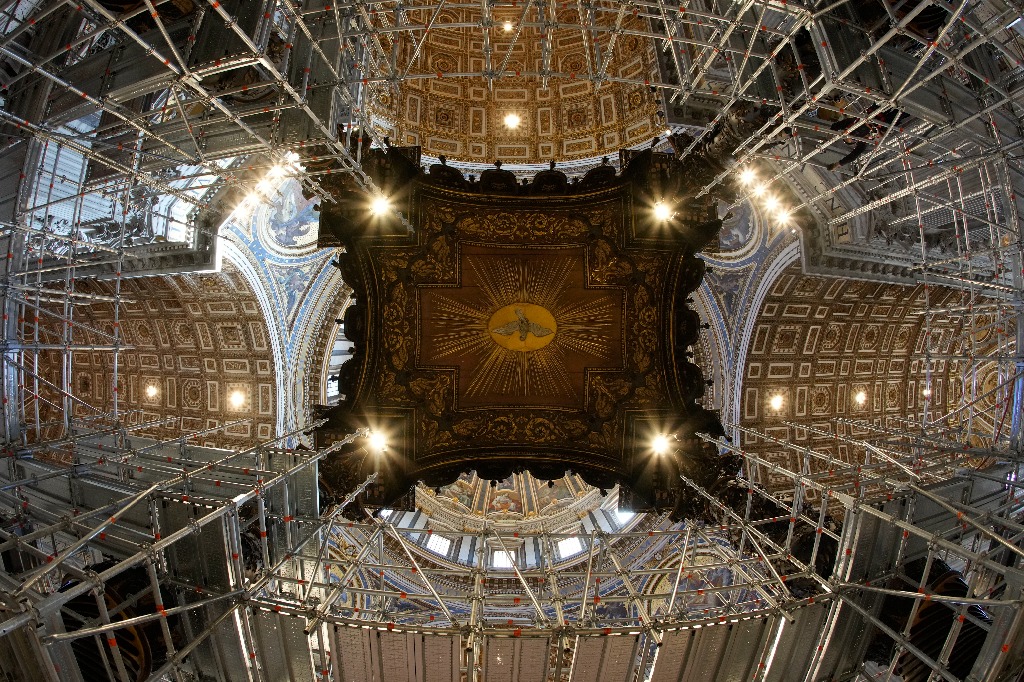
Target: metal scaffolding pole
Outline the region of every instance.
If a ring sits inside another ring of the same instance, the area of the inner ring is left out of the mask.
[[[776,618],[769,635],[781,640],[816,603],[830,601],[812,667],[825,672],[828,649],[849,643],[839,619],[859,617],[944,679],[974,605],[996,612],[987,662],[998,668],[1019,636],[1022,522],[1019,472],[1024,391],[1020,149],[1022,34],[1014,24],[1020,3],[879,3],[876,25],[863,25],[851,3],[616,1],[512,4],[427,0],[331,3],[201,2],[185,18],[157,0],[120,12],[101,0],[2,3],[0,59],[6,66],[1,156],[16,206],[0,222],[6,257],[0,277],[3,421],[6,461],[0,472],[5,611],[0,640],[13,642],[27,625],[41,633],[32,644],[51,680],[56,661],[75,660],[69,642],[96,639],[104,672],[127,680],[132,664],[116,636],[157,622],[166,657],[151,673],[183,679],[206,663],[268,680],[275,661],[259,649],[262,613],[302,624],[317,676],[331,676],[337,627],[458,638],[469,678],[481,678],[491,638],[509,638],[518,629],[552,637],[559,649],[556,676],[576,637],[645,633],[665,644],[667,632],[741,618]],[[215,461],[193,459],[189,438],[101,451],[92,446],[157,426],[158,420],[136,423],[124,400],[123,280],[158,248],[200,249],[198,237],[218,238],[200,214],[227,212],[276,168],[292,162],[331,167],[286,172],[329,202],[317,180],[340,172],[368,191],[377,191],[363,169],[364,137],[382,147],[401,117],[380,102],[444,80],[481,83],[492,93],[511,82],[551,87],[585,80],[596,92],[636,89],[672,132],[692,136],[674,151],[683,159],[709,152],[721,163],[700,193],[734,181],[736,168],[753,167],[761,177],[738,200],[756,202],[755,193],[820,183],[787,202],[790,213],[812,212],[827,249],[906,264],[924,286],[924,408],[876,423],[839,419],[833,434],[817,423],[785,425],[815,439],[833,438],[856,453],[850,461],[743,423],[735,431],[793,456],[796,466],[720,440],[714,445],[742,457],[746,507],[733,509],[690,480],[687,484],[720,516],[720,524],[677,523],[651,515],[630,529],[547,528],[515,537],[498,527],[481,534],[434,518],[414,527],[340,520],[362,487],[324,515],[301,516],[295,487],[332,449],[301,456],[251,449]],[[886,629],[871,598],[912,598],[918,614],[927,598],[961,616],[932,658],[913,642],[911,627]],[[964,567],[969,597],[921,594],[928,571],[911,587],[904,564],[920,554]],[[110,357],[110,410],[76,391],[76,351]],[[832,243],[835,231],[885,212],[914,238],[904,249],[871,232],[853,246]],[[476,40],[484,53],[444,74],[428,58],[435,35]],[[999,503],[950,497],[944,484],[1006,485]],[[939,315],[964,318],[955,348],[929,347]],[[931,400],[942,363],[955,363],[956,399],[942,407]],[[892,570],[871,564],[869,541],[895,531]],[[457,560],[426,548],[427,531],[474,547]],[[84,310],[103,304],[114,308],[112,332],[86,324]],[[146,588],[111,603],[117,580],[137,570]],[[567,72],[559,45],[579,41],[586,70]],[[87,271],[109,276],[112,294],[83,290]],[[638,40],[641,69],[623,70],[625,40]],[[511,538],[541,548],[535,564],[510,549]],[[559,539],[589,539],[576,557],[560,557]],[[539,63],[513,67],[516,53],[535,41]],[[515,560],[509,569],[492,565],[487,539]],[[836,569],[824,576],[816,566],[834,541]],[[802,532],[814,536],[810,559],[794,556]],[[959,303],[938,303],[939,284],[962,291]],[[976,469],[983,458],[1016,462],[1016,469]],[[792,585],[806,577],[814,596],[797,596]],[[84,596],[96,615],[71,618]],[[933,33],[924,35],[919,23],[937,10]],[[190,637],[185,645],[174,628],[187,618]],[[276,645],[293,654],[283,625]],[[152,613],[132,611],[147,598],[156,604]],[[212,57],[203,43],[231,45]],[[914,515],[927,506],[941,525]],[[716,584],[716,571],[728,571],[730,584]],[[111,69],[114,53],[129,55]]]

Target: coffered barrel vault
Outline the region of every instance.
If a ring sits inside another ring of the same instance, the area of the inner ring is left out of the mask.
[[[659,98],[642,82],[656,80],[657,60],[651,45],[637,34],[647,23],[630,13],[622,17],[614,3],[598,3],[600,10],[555,3],[486,6],[448,5],[429,17],[423,10],[410,9],[409,17],[420,15],[435,26],[421,42],[403,31],[387,34],[385,48],[395,51],[395,60],[431,77],[411,78],[398,84],[385,82],[373,84],[366,106],[378,131],[399,143],[420,146],[426,154],[479,163],[500,159],[512,163],[545,163],[552,158],[567,161],[591,158],[621,147],[642,144],[665,129],[664,111],[659,113]],[[599,62],[590,53],[591,36],[579,29],[580,13],[590,13],[603,30],[623,33]],[[600,86],[591,79],[600,73],[605,80]],[[511,126],[504,120],[511,114],[517,117]],[[491,73],[489,79],[476,76]]]
[[[1006,343],[1010,330],[995,322],[1000,302],[942,286],[888,284],[805,275],[798,264],[792,264],[765,285],[769,291],[757,315],[743,369],[740,426],[758,429],[784,442],[810,446],[846,464],[864,461],[865,451],[850,439],[883,435],[895,422],[940,422],[961,430],[972,451],[983,453],[1010,428],[1010,407],[1014,366],[991,361],[991,350]],[[742,446],[772,462],[800,467],[798,452],[746,432],[741,437]],[[829,471],[826,460],[814,460],[809,465],[812,471]],[[772,475],[767,482],[787,487],[789,482]],[[976,406],[970,414],[958,409],[965,401]],[[813,500],[819,493],[810,489],[806,494]]]
[[[183,431],[210,431],[195,444],[224,447],[246,447],[272,437],[276,424],[276,370],[265,317],[245,278],[228,264],[219,274],[125,280],[117,292],[124,299],[114,303],[115,286],[108,281],[80,283],[79,292],[99,299],[75,317],[76,331],[71,358],[75,398],[69,407],[75,416],[84,420],[109,411],[115,403],[126,412],[125,423],[141,436],[172,439]],[[54,421],[60,414],[53,406],[68,400],[46,377],[60,374],[61,357],[58,349],[40,353],[41,375],[27,409],[40,409],[43,421]],[[54,324],[55,308],[44,310],[37,320],[19,320],[24,338],[37,338],[42,344],[61,343],[60,328]],[[56,423],[28,435],[33,440],[56,436],[60,427]],[[117,368],[103,348],[120,343],[121,351]]]

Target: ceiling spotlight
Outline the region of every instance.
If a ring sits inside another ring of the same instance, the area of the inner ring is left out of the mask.
[[[651,447],[655,454],[662,455],[668,452],[670,448],[670,442],[669,437],[663,434],[659,434],[652,440]]]
[[[925,397],[930,397],[933,391],[929,388],[925,388],[922,392]]]
[[[503,30],[506,32],[511,32],[513,29],[513,25],[511,21],[505,21],[503,24]]]
[[[369,434],[368,438],[370,447],[374,450],[380,452],[384,451],[387,447],[387,440],[384,434],[378,431],[374,431]]]
[[[239,390],[235,390],[230,393],[228,397],[229,402],[232,407],[237,409],[243,406],[245,402],[245,396],[243,392]]]
[[[759,198],[764,195],[766,191],[766,187],[763,185],[758,185],[753,187],[751,191],[752,196]]]
[[[521,123],[521,119],[519,115],[515,113],[508,113],[504,118],[504,122],[505,126],[511,129],[515,129],[519,127]]]
[[[149,398],[155,398],[158,392],[158,389],[156,385],[151,384],[146,387],[146,396]]]
[[[777,212],[780,208],[780,204],[779,200],[775,197],[771,196],[767,196],[764,200],[764,209],[769,213],[773,214]]]
[[[374,215],[379,216],[383,215],[391,209],[391,204],[387,197],[381,195],[374,199],[371,205],[371,211]]]
[[[772,410],[777,411],[781,410],[784,400],[783,396],[781,394],[777,394],[772,396],[769,402],[769,406],[770,406]]]
[[[865,391],[859,391],[854,397],[855,403],[859,406],[864,406],[867,400],[867,396]]]
[[[756,173],[750,168],[746,168],[740,172],[739,177],[740,182],[744,185],[749,185],[753,184],[756,180]]]
[[[672,216],[672,212],[669,206],[662,201],[658,201],[653,208],[653,213],[655,218],[660,221],[666,221]]]
[[[783,209],[778,211],[775,215],[777,221],[780,225],[784,226],[790,221],[791,215],[788,211]]]

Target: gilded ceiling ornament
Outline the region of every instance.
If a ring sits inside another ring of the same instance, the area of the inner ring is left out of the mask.
[[[557,325],[551,313],[542,307],[527,303],[516,303],[505,306],[494,313],[488,324],[493,338],[500,345],[506,348],[527,352],[546,346],[553,338]],[[552,326],[546,326],[536,321],[538,319]],[[510,313],[516,318],[505,322],[510,317]],[[527,312],[532,316],[533,320],[527,318]],[[515,343],[517,335],[519,344]]]
[[[620,337],[612,331],[621,325],[621,292],[611,289],[585,290],[580,276],[582,257],[581,249],[561,249],[543,253],[529,252],[508,256],[467,248],[470,252],[463,257],[462,287],[453,290],[432,289],[422,293],[421,366],[459,366],[462,404],[484,405],[507,404],[541,396],[551,399],[581,401],[583,396],[583,376],[575,367],[618,367],[621,362]]]

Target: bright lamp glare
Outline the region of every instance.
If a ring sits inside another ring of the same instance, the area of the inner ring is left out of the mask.
[[[371,210],[374,215],[380,216],[388,212],[391,207],[390,201],[385,196],[379,196],[374,199],[371,205]]]
[[[506,32],[511,32],[513,29],[513,25],[511,21],[505,21],[503,25],[503,30]]]
[[[784,400],[782,394],[777,394],[771,397],[769,404],[772,410],[778,411],[782,408]]]
[[[146,387],[146,396],[149,398],[155,398],[158,392],[157,386],[152,384]]]
[[[654,217],[660,221],[667,221],[671,216],[671,207],[660,201],[654,205],[653,209]]]
[[[756,180],[756,175],[754,171],[750,168],[746,168],[740,173],[739,178],[742,184],[747,185],[753,184]]]
[[[767,189],[762,185],[757,185],[751,190],[751,194],[755,197],[759,197],[763,196]]]
[[[507,127],[511,129],[515,129],[519,127],[521,123],[521,119],[519,115],[515,113],[508,113],[504,118],[504,122]]]
[[[660,434],[653,439],[652,444],[652,449],[655,454],[661,455],[667,453],[670,447],[670,442],[668,437],[664,434]]]
[[[860,391],[855,395],[854,400],[857,405],[862,406],[866,403],[867,397],[866,392]]]
[[[772,196],[769,196],[764,199],[764,207],[767,212],[773,214],[777,212],[780,208],[780,204],[778,199]]]
[[[230,405],[234,408],[240,408],[244,404],[245,400],[245,395],[240,391],[236,390],[236,391],[231,392],[228,398]]]
[[[385,450],[387,446],[387,440],[383,433],[374,431],[369,436],[369,443],[371,448],[379,452]]]
[[[930,397],[932,393],[932,392],[930,388],[925,388],[922,393],[926,397]]]

